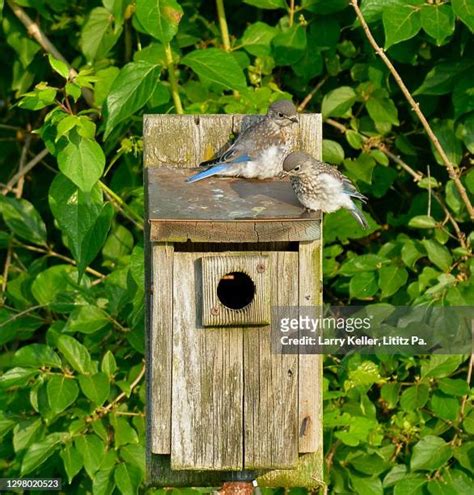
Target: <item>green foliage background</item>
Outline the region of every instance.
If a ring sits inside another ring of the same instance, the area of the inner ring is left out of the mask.
[[[335,303],[361,303],[473,305],[470,217],[452,179],[387,69],[371,48],[348,0],[217,0],[82,0],[6,0],[1,23],[0,125],[1,157],[0,231],[2,304],[0,308],[0,476],[63,477],[68,494],[129,494],[144,490],[144,366],[143,213],[141,115],[147,113],[260,113],[275,99],[288,97],[325,117],[323,158],[339,166],[369,198],[370,231],[363,232],[345,211],[326,216],[324,260],[325,301]],[[474,467],[474,419],[465,356],[376,357],[354,355],[325,358],[325,442],[327,478],[330,493],[387,494],[472,494]],[[474,185],[471,154],[474,150],[474,5],[472,0],[363,0],[360,7],[373,33],[417,99],[472,200]],[[28,35],[26,13],[41,31],[41,39]]]

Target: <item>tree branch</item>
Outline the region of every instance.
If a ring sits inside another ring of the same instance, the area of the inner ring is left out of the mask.
[[[39,163],[50,153],[46,148],[37,155],[31,160],[11,178],[2,190],[2,194],[5,195],[9,192],[11,192],[19,180],[27,174]]]
[[[175,69],[172,53],[171,47],[169,43],[165,43],[164,47],[165,51],[166,63],[173,101],[175,106],[176,114],[184,114],[184,112],[181,100],[179,93],[179,89],[178,82],[176,78]]]
[[[37,23],[30,18],[23,8],[18,5],[12,0],[6,0],[9,6],[15,15],[25,27],[29,35],[34,38],[37,43],[42,47],[45,52],[50,54],[55,58],[65,63],[69,68],[69,78],[72,79],[78,75],[77,71],[73,68],[50,40],[41,30]],[[82,88],[82,93],[89,106],[94,107],[93,93],[87,88]]]
[[[418,183],[420,181],[425,177],[422,172],[416,171],[399,157],[389,150],[383,142],[373,142],[370,148],[376,148],[383,152],[385,155],[413,177],[414,182]],[[460,245],[465,249],[469,249],[465,234],[461,230],[458,224],[449,211],[442,198],[437,192],[432,192],[433,195],[443,210],[447,218],[453,227]],[[328,124],[337,129],[344,134],[348,131],[347,127],[343,124],[333,119],[327,118],[324,123]],[[359,133],[365,143],[369,142],[369,138],[363,134]]]
[[[359,7],[357,0],[349,0],[352,6],[369,42],[387,67],[397,83],[408,102],[422,124],[426,132],[434,147],[439,154],[447,170],[450,177],[453,181],[466,207],[471,219],[474,219],[474,210],[467,193],[461,181],[458,173],[455,169],[455,165],[450,161],[446,153],[421,110],[419,104],[414,99],[401,77],[381,47],[377,43],[371,32],[369,27]]]
[[[297,109],[298,112],[303,112],[306,107],[314,96],[320,89],[325,83],[328,79],[327,75],[321,79],[311,92],[306,95],[306,96],[300,104]]]
[[[229,52],[231,51],[231,47],[229,34],[224,5],[224,0],[216,0],[216,4],[218,17],[220,28],[222,41],[225,51]]]

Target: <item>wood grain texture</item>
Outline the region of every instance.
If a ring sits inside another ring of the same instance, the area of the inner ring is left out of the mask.
[[[242,400],[243,394],[242,367],[242,331],[238,329],[204,328],[200,325],[201,319],[202,284],[200,259],[209,253],[175,253],[174,260],[175,283],[173,289],[173,364],[171,468],[178,470],[243,470]]]
[[[298,380],[298,355],[271,354],[271,327],[264,328],[249,328],[244,330],[244,381],[245,385],[244,408],[244,433],[245,465],[246,469],[277,468],[288,469],[295,465],[298,455],[298,412],[297,408]],[[298,304],[298,275],[295,269],[298,263],[298,253],[286,252],[269,253],[272,269],[271,287],[272,306],[293,306]]]
[[[263,115],[243,115],[208,114],[204,115],[144,115],[144,161],[145,167],[151,167],[170,166],[191,168],[219,154],[229,146],[237,134],[250,125],[261,119]],[[321,147],[321,114],[299,114],[299,128],[295,128],[294,149],[300,149],[312,154],[316,157],[320,157]]]
[[[151,244],[152,254],[152,284],[150,334],[150,348],[151,366],[149,374],[149,384],[151,391],[150,418],[151,452],[159,454],[169,454],[171,450],[171,393],[172,371],[172,340],[173,336],[172,327],[173,310],[172,301],[173,273],[173,246],[169,244],[156,244]]]
[[[299,354],[299,453],[315,452],[322,448],[322,356],[314,354]],[[299,307],[310,306],[322,306],[322,257],[320,240],[311,242],[301,242],[299,246]]]
[[[320,229],[319,220],[315,220],[254,222],[246,221],[222,222],[182,222],[178,221],[168,222],[153,222],[150,227],[151,240],[162,242],[172,242],[181,243],[189,241],[194,242],[285,242],[315,240],[320,238]]]
[[[255,256],[242,252],[219,256],[211,256],[202,259],[203,311],[203,326],[233,326],[266,325],[270,324],[270,285],[269,281],[271,268],[268,257],[264,255]],[[219,282],[224,276],[234,272],[240,272],[249,276],[255,287],[254,297],[251,303],[239,310],[228,308],[219,300],[217,291]]]

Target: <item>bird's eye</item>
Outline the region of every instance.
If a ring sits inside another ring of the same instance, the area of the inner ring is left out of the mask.
[[[300,166],[298,166],[294,168],[294,171],[299,171],[300,170]]]
[[[284,116],[284,114],[280,112],[278,114],[279,117],[283,118]]]

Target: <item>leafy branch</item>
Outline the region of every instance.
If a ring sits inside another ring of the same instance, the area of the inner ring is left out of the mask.
[[[442,159],[448,171],[450,177],[453,181],[467,209],[470,218],[474,220],[474,210],[466,191],[454,166],[449,159],[445,151],[441,145],[438,139],[420,108],[420,105],[415,100],[392,63],[386,55],[384,50],[380,47],[373,36],[358,4],[358,0],[350,0],[351,4],[355,11],[360,23],[369,42],[387,67],[397,83],[408,102],[422,124],[430,140]]]

